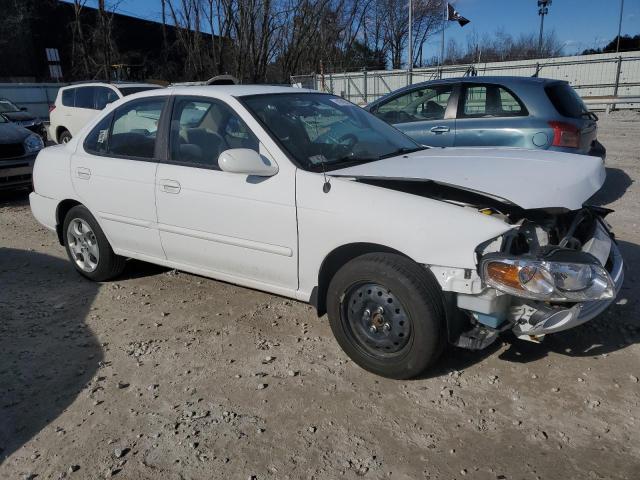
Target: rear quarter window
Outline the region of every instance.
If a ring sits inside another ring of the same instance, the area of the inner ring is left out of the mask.
[[[557,111],[563,116],[573,118],[580,118],[585,116],[589,111],[575,90],[569,84],[555,84],[545,87],[545,91],[549,99]]]
[[[62,105],[68,107],[73,107],[74,105],[75,91],[77,89],[68,89],[62,91]]]

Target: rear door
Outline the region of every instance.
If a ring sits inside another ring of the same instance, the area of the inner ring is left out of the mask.
[[[460,96],[457,109],[455,146],[480,146],[533,147],[532,142],[531,124],[526,108],[522,102],[515,94],[503,86],[492,84],[466,84],[461,85]]]
[[[72,179],[74,187],[81,200],[97,219],[116,252],[122,255],[165,259],[156,225],[155,178],[160,146],[156,140],[160,119],[167,102],[167,97],[155,96],[127,102],[100,121],[92,130],[72,158]]]
[[[456,131],[454,85],[450,84],[435,85],[431,84],[407,91],[380,104],[372,112],[381,119],[393,125],[421,144],[431,146],[445,147],[453,145]]]

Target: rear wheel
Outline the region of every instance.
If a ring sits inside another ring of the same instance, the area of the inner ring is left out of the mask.
[[[64,144],[68,143],[72,138],[72,136],[69,131],[65,130],[63,130],[59,135],[59,143]]]
[[[94,281],[105,281],[113,278],[122,273],[125,265],[125,258],[117,255],[113,251],[106,237],[95,219],[86,207],[79,205],[70,209],[65,218],[63,227],[65,246],[69,258],[78,272],[82,275]]]
[[[350,358],[364,369],[385,377],[403,379],[414,377],[433,364],[441,352],[444,344],[444,309],[440,287],[428,271],[408,258],[396,254],[374,253],[360,256],[345,264],[332,279],[328,288],[327,303],[330,324],[337,341]]]

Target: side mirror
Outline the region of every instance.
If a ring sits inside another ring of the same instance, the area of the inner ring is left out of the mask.
[[[248,175],[267,177],[275,175],[278,171],[278,166],[273,162],[252,149],[239,148],[223,151],[218,158],[218,163],[222,171],[233,173],[238,173]]]
[[[20,111],[26,111],[28,110],[27,107],[20,107]]]

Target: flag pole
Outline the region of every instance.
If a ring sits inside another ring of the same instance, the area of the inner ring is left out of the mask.
[[[620,41],[621,29],[623,13],[624,4],[624,0],[621,0],[620,8],[619,23],[618,33],[616,47],[616,53],[620,52],[619,51]]]
[[[445,35],[445,31],[447,18],[447,3],[445,0],[443,3],[443,20],[441,38],[441,47],[440,62],[440,66],[443,66],[444,62]]]
[[[408,62],[409,84],[412,84],[413,57],[413,52],[412,29],[412,0],[409,0],[409,22],[408,29],[409,35]]]

